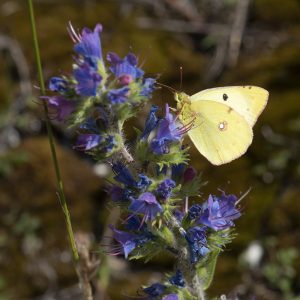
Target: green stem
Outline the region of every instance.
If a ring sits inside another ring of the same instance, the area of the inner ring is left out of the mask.
[[[63,183],[57,158],[53,134],[48,113],[48,109],[46,101],[42,101],[45,115],[45,120],[49,143],[57,181],[58,193],[59,200],[64,214],[67,231],[74,261],[78,261],[79,257],[77,248],[72,227],[70,215],[67,204],[65,196]],[[39,81],[42,95],[45,96],[45,87],[43,75],[37,35],[35,21],[33,5],[32,0],[28,0],[28,3],[31,25],[35,55],[38,72]]]

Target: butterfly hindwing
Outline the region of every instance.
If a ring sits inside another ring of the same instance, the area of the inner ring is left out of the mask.
[[[195,123],[197,125],[187,133],[199,152],[207,158],[213,165],[219,165],[230,162],[244,154],[252,142],[253,135],[251,127],[244,117],[229,106],[222,103],[207,100],[197,101],[191,103],[191,110],[194,112],[197,119]]]

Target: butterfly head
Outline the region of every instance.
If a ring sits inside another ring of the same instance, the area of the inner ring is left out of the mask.
[[[183,92],[176,92],[174,98],[175,96],[175,100],[177,103],[177,108],[180,104],[180,106],[183,106],[183,104],[187,104],[190,103],[189,96]]]
[[[180,120],[183,125],[192,128],[194,124],[195,117],[195,113],[191,110],[191,104],[190,97],[186,94],[183,92],[178,92],[180,93],[175,93],[175,99],[177,103],[177,112]]]

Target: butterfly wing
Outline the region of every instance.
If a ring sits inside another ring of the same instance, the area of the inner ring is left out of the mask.
[[[201,101],[192,102],[190,109],[195,113],[196,119],[194,128],[187,133],[200,153],[208,159],[213,165],[219,165],[227,163],[239,157],[245,153],[252,141],[253,135],[251,127],[242,116],[230,107],[221,103],[205,100]]]
[[[222,87],[204,90],[198,93],[191,96],[190,99],[191,103],[204,100],[207,101],[212,101],[224,104],[230,107],[244,118],[252,128],[258,117],[266,106],[269,94],[265,89],[259,87],[253,86],[230,86],[228,87]]]

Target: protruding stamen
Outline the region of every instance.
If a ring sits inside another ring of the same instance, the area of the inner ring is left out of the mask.
[[[69,21],[69,25],[67,26],[67,30],[69,34],[70,37],[74,43],[76,43],[81,42],[81,38],[80,34],[76,33],[76,32],[73,27],[71,21]]]

